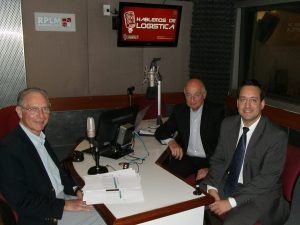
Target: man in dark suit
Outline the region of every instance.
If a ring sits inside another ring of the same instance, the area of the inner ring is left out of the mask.
[[[37,88],[28,88],[19,93],[16,110],[20,120],[20,122],[16,129],[6,136],[0,143],[0,190],[8,202],[19,215],[19,219],[18,224],[22,225],[67,224],[77,225],[92,224],[105,224],[103,220],[96,211],[92,207],[85,204],[82,200],[82,195],[81,191],[76,191],[75,187],[76,185],[70,176],[61,167],[57,158],[49,144],[45,138],[43,131],[48,122],[50,111],[50,104],[47,94],[44,90]]]
[[[250,80],[243,85],[240,89],[237,104],[239,115],[226,118],[221,125],[220,136],[216,150],[210,161],[210,169],[208,175],[202,182],[207,188],[209,193],[215,198],[215,202],[208,206],[209,210],[218,215],[224,215],[224,225],[252,225],[259,220],[264,225],[283,225],[287,218],[289,211],[289,207],[282,194],[281,185],[281,175],[284,165],[288,139],[285,131],[273,124],[266,118],[260,114],[265,105],[264,94],[258,82],[254,80]],[[237,144],[239,137],[243,136],[243,130],[247,130],[244,151],[242,156],[240,169],[235,173],[233,169],[237,163],[233,163],[239,148]],[[229,185],[232,180],[233,174],[237,175],[233,185]]]
[[[186,98],[186,103],[177,105],[175,106],[173,111],[168,120],[156,130],[155,137],[162,143],[168,145],[172,155],[168,165],[169,169],[181,177],[185,178],[192,174],[197,174],[197,180],[204,178],[207,174],[209,163],[209,157],[213,154],[217,141],[220,125],[224,115],[224,107],[220,105],[205,101],[206,95],[207,95],[205,87],[202,81],[198,79],[191,79],[187,81],[184,89],[184,93]],[[177,132],[177,136],[174,137],[175,132]]]

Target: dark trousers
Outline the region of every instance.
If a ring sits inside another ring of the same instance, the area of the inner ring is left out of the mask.
[[[169,161],[167,165],[170,170],[171,171],[177,175],[183,178],[186,178],[192,174],[196,174],[199,169],[202,168],[208,168],[209,164],[208,160],[207,158],[193,157],[189,156],[185,154],[182,158],[181,160],[175,159],[174,157],[170,156]]]
[[[272,206],[262,210],[262,208],[265,208],[264,205],[257,206],[254,202],[249,202],[236,207],[232,209],[223,216],[224,220],[222,221],[219,216],[214,215],[206,206],[204,220],[206,225],[252,225],[259,221],[263,225],[283,225],[287,221],[289,213],[288,207],[285,206],[285,202],[283,205],[279,202],[284,200],[281,197],[276,199],[270,199],[270,203]]]

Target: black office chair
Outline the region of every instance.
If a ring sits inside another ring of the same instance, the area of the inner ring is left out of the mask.
[[[16,225],[16,218],[13,212],[13,211],[9,205],[2,199],[0,199],[0,224],[3,225]]]
[[[282,175],[282,177],[283,195],[290,205],[291,206],[293,195],[294,190],[298,179],[300,175],[300,150],[296,147],[292,145],[288,145],[287,150],[287,152],[285,164]],[[224,219],[224,215],[217,217],[222,220]],[[262,224],[258,221],[253,225],[260,225]]]
[[[16,105],[12,105],[12,106],[5,107],[0,109],[0,122],[1,126],[0,127],[0,139],[4,138],[4,137],[14,129],[16,128],[19,122],[19,118],[15,110]],[[0,224],[9,225],[15,225],[19,218],[17,212],[15,211],[9,206],[1,192],[0,193]]]

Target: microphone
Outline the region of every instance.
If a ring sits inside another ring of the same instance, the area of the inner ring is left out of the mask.
[[[95,129],[95,125],[94,118],[92,117],[88,117],[87,120],[87,136],[89,140],[90,146],[92,149],[94,146],[94,144],[95,132],[96,134]]]
[[[91,151],[94,157],[96,165],[92,167],[88,170],[88,174],[91,175],[93,175],[108,172],[107,168],[99,165],[100,155],[100,153],[97,145],[95,139],[96,134],[95,129],[95,125],[94,118],[92,117],[88,117],[87,120],[87,135],[89,142]]]
[[[152,67],[149,71],[147,77],[148,75],[149,87],[155,87],[156,85],[156,72],[154,67]]]
[[[151,62],[149,71],[148,72],[147,67],[145,68],[144,75],[144,79],[143,83],[148,83],[148,89],[147,87],[146,97],[149,99],[153,99],[157,98],[157,125],[161,125],[162,124],[161,113],[161,82],[162,80],[161,75],[159,72],[159,68],[157,65],[157,61],[161,60],[161,58],[153,58]]]
[[[157,65],[157,61],[158,61],[162,58],[153,58],[150,64],[150,67],[148,72],[147,67],[145,67],[144,75],[144,79],[143,83],[148,83],[148,87],[153,88],[157,86],[159,81],[161,80],[161,76],[159,72],[159,67]]]

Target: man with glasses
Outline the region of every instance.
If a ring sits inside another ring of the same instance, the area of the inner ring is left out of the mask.
[[[16,111],[20,119],[19,124],[17,128],[0,141],[0,190],[8,202],[17,212],[19,216],[18,224],[23,225],[42,225],[46,224],[75,225],[100,225],[105,223],[96,211],[92,207],[85,204],[82,200],[82,194],[80,190],[76,190],[76,184],[68,174],[64,171],[50,145],[46,139],[43,131],[48,122],[50,114],[50,103],[47,94],[44,90],[37,88],[28,88],[19,93],[17,101]]]
[[[175,106],[173,111],[168,120],[156,130],[155,137],[163,144],[167,144],[171,152],[172,157],[168,163],[168,168],[176,174],[184,178],[185,178],[192,174],[196,174],[196,180],[199,180],[205,177],[207,173],[209,165],[209,157],[213,154],[217,141],[221,122],[224,116],[224,108],[223,106],[205,101],[207,93],[204,83],[198,79],[189,79],[184,88],[184,92],[186,99],[186,103],[177,105]]]

